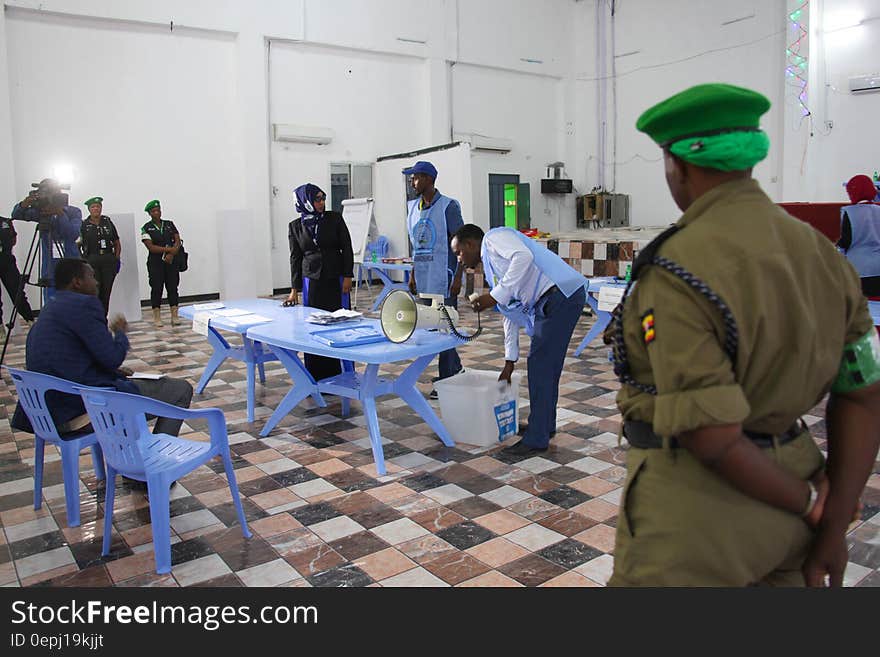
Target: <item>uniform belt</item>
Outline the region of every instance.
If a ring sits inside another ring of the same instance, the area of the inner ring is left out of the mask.
[[[642,449],[653,449],[662,447],[662,439],[655,433],[651,424],[639,421],[625,421],[624,426],[624,434],[630,444],[634,447]],[[776,444],[782,445],[792,441],[808,429],[800,418],[790,427],[784,432],[776,436]],[[744,430],[744,435],[760,448],[772,447],[774,443],[774,434],[770,434]],[[681,446],[676,438],[672,437],[670,441],[670,448],[677,448]]]

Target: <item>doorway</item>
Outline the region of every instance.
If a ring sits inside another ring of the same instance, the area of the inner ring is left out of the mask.
[[[530,228],[530,188],[528,183],[523,184],[519,183],[519,175],[509,174],[489,174],[489,210],[490,228],[505,226],[518,230]]]

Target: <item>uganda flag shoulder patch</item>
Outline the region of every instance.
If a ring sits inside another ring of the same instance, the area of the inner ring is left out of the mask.
[[[644,341],[646,345],[652,343],[656,338],[654,323],[654,316],[653,309],[649,309],[641,316],[641,323]]]

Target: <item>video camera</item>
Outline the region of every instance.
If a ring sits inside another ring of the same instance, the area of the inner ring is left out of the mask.
[[[47,178],[37,183],[32,183],[31,187],[36,188],[29,192],[29,198],[32,199],[31,206],[42,212],[44,210],[48,208],[63,208],[67,206],[69,201],[69,196],[61,190],[70,190],[70,185],[62,185],[52,179]]]

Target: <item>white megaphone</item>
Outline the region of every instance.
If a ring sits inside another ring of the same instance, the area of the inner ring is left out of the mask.
[[[459,317],[458,312],[455,308],[444,305],[444,299],[443,295],[419,294],[420,298],[428,299],[432,302],[430,306],[419,304],[411,294],[404,290],[394,290],[384,300],[380,310],[380,323],[384,334],[391,342],[401,343],[411,338],[417,328],[428,329],[438,329],[447,333],[450,327],[450,321],[457,324]]]

